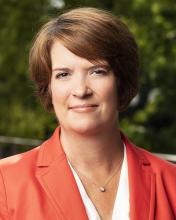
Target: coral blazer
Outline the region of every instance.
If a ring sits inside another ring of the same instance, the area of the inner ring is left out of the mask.
[[[66,156],[61,146],[59,139],[59,128],[57,128],[51,138],[38,147],[24,153],[6,158],[0,161],[0,167],[1,172],[0,179],[0,220],[88,220],[87,214],[76,183],[67,161]],[[123,140],[126,144],[128,165],[130,194],[130,220],[176,220],[176,166],[170,163],[164,161],[154,156],[148,152],[138,148],[131,143],[127,138],[122,135]]]

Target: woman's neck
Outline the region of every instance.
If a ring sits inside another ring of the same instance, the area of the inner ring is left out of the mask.
[[[107,174],[111,172],[117,165],[121,160],[123,156],[123,144],[120,136],[120,132],[118,128],[115,128],[89,135],[85,135],[66,131],[61,127],[61,143],[68,159],[73,166],[77,169],[81,170],[82,172],[86,172],[89,170],[93,171],[98,169]]]

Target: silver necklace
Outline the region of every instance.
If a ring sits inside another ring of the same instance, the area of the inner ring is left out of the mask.
[[[80,175],[78,176],[83,176],[86,180],[87,178],[87,182],[89,180],[90,183],[94,185],[98,188],[100,192],[106,192],[107,190],[107,186],[115,175],[120,169],[123,161],[123,156],[122,158],[119,163],[119,164],[115,170],[112,174],[113,175],[111,175],[106,179],[105,183],[100,186],[96,183],[94,182],[88,177],[71,165],[73,168],[77,173],[78,174]]]

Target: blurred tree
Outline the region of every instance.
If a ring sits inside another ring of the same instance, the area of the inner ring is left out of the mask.
[[[159,1],[155,0],[151,1],[139,1],[133,1],[132,7],[126,18],[127,22],[136,36],[140,47],[141,63],[141,80],[142,84],[140,93],[139,94],[139,101],[135,107],[131,106],[135,111],[131,111],[134,114],[130,114],[130,110],[125,114],[121,122],[124,128],[139,145],[146,146],[150,149],[157,152],[176,153],[176,113],[175,115],[176,105],[175,99],[176,91],[175,85],[176,79],[176,3],[171,0],[165,0]]]
[[[29,79],[28,68],[28,54],[32,39],[36,31],[46,18],[45,17],[50,9],[49,1],[45,0],[24,0],[20,1],[14,0],[9,0],[5,2],[0,0],[0,24],[1,28],[0,35],[0,98],[1,102],[0,113],[0,134],[12,136],[31,137],[42,138],[47,134],[51,123],[53,123],[54,119],[46,114],[36,100],[33,86]]]
[[[153,151],[171,153],[176,153],[176,113],[176,102],[175,100],[176,92],[175,86],[176,78],[176,5],[175,0],[132,0],[103,0],[99,1],[93,0],[51,0],[25,0],[21,1],[13,0],[9,0],[4,4],[4,0],[0,0],[0,23],[1,27],[0,36],[0,98],[1,102],[0,113],[1,120],[0,127],[0,133],[6,135],[40,138],[46,138],[52,131],[56,125],[55,119],[53,115],[45,113],[35,97],[33,86],[28,79],[28,54],[32,39],[36,31],[41,24],[50,17],[54,16],[63,9],[58,10],[58,7],[68,8],[84,6],[92,6],[110,10],[117,15],[121,17],[135,35],[140,48],[141,66],[141,89],[138,96],[133,101],[128,111],[121,113],[121,127],[138,145],[143,146]]]

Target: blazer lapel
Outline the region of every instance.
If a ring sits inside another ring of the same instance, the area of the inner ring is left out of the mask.
[[[88,220],[88,218],[76,183],[67,161],[65,154],[61,146],[59,139],[59,128],[57,128],[54,133],[52,137],[42,145],[39,152],[39,156],[37,166],[38,166],[36,175],[41,185],[50,199],[55,208],[59,215],[63,215],[63,219],[72,220]]]
[[[38,160],[37,165],[37,169],[36,176],[40,183],[56,210],[59,216],[63,215],[63,219],[72,220],[88,220],[87,214],[84,206],[76,183],[67,161],[66,157],[59,140],[59,128],[57,128],[54,133],[53,136],[40,147]],[[123,140],[126,146],[127,152],[128,167],[130,192],[130,220],[154,220],[155,198],[155,175],[152,170],[149,162],[142,153],[142,150],[139,151],[134,145],[129,142],[127,138],[122,135]]]
[[[133,220],[154,220],[155,200],[155,175],[152,170],[149,162],[142,153],[142,150],[137,149],[137,147],[130,143],[126,137],[123,137],[127,149],[128,171],[129,175],[130,205],[130,219]]]

